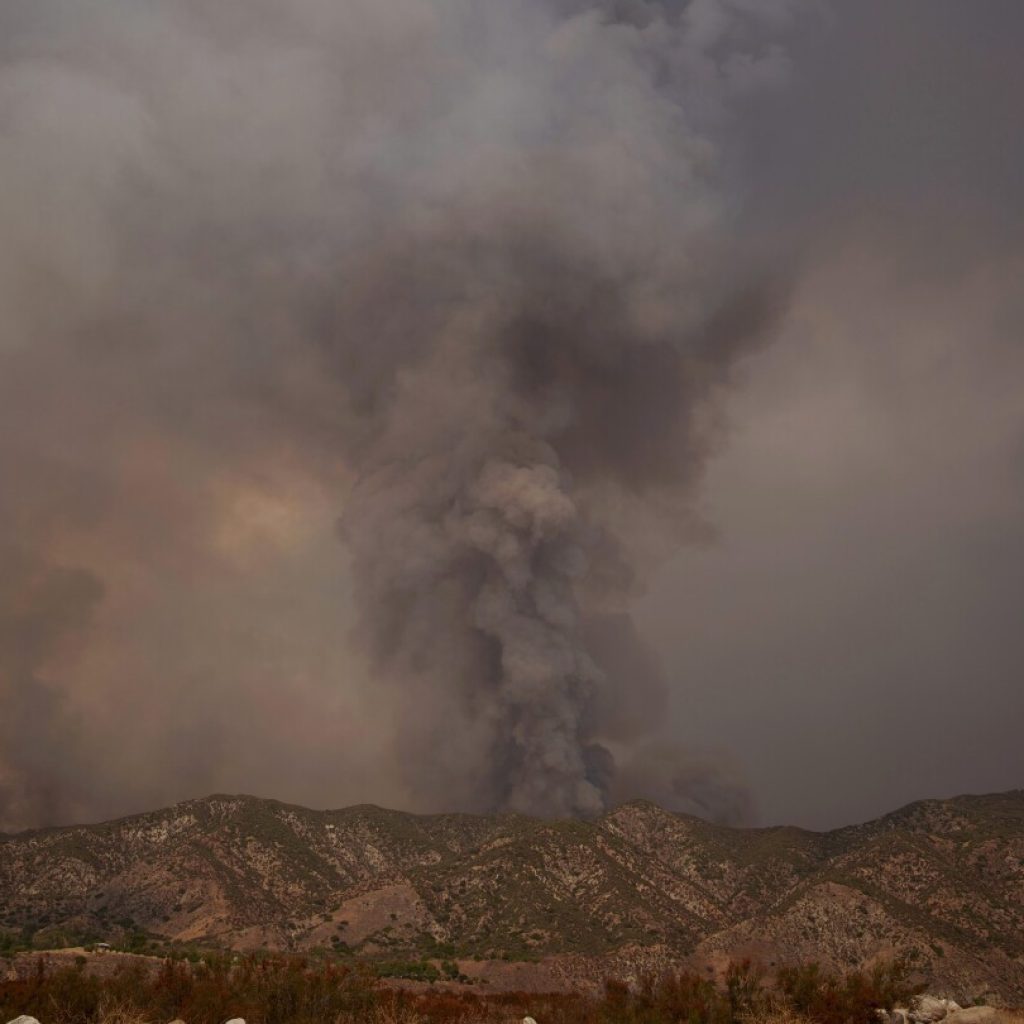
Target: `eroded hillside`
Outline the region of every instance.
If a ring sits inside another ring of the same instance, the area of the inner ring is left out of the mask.
[[[517,816],[413,815],[367,806],[322,812],[249,797],[217,796],[101,825],[45,830],[0,838],[0,924],[8,929],[53,929],[104,938],[138,930],[159,938],[249,948],[327,949],[370,956],[445,955],[517,960],[558,956],[571,962],[680,962],[713,967],[731,956],[752,955],[768,963],[814,959],[842,968],[896,953],[914,956],[925,974],[962,994],[1024,999],[1024,793],[921,802],[870,823],[823,834],[788,828],[733,830],[636,801],[593,821],[545,821]]]

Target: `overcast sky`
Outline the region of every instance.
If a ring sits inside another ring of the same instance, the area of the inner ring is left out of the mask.
[[[504,808],[585,813],[602,800],[642,794],[732,821],[827,828],[872,817],[914,799],[1024,787],[1024,64],[1024,7],[1015,0],[663,0],[528,0],[378,0],[224,3],[10,0],[0,8],[0,670],[0,830],[114,816],[216,791],[248,792],[321,807],[368,801],[415,810]],[[628,618],[616,655],[603,651],[600,624]],[[467,598],[488,562],[501,581]]]
[[[704,493],[707,518],[720,530],[716,543],[679,551],[661,571],[642,606],[642,620],[680,685],[676,707],[678,727],[695,743],[707,738],[733,754],[755,791],[762,821],[827,827],[869,817],[913,799],[1024,786],[1024,629],[1024,200],[1024,115],[1018,102],[1024,75],[1013,51],[1024,30],[1024,11],[1013,3],[836,4],[829,39],[795,50],[793,86],[762,130],[757,156],[770,180],[770,205],[810,221],[803,273],[781,338],[746,364],[730,403],[730,438],[709,470]]]

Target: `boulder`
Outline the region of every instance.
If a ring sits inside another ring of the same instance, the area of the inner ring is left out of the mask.
[[[910,1024],[907,1010],[902,1008],[894,1008],[891,1012],[883,1008],[879,1008],[874,1011],[879,1024]]]
[[[247,1024],[243,1018],[232,1018],[225,1022],[225,1024]]]
[[[537,1024],[534,1018],[530,1017],[531,1016],[527,1016],[522,1019],[522,1024]]]
[[[988,1006],[975,1006],[952,1011],[945,1020],[951,1024],[995,1024],[1000,1018],[999,1012],[994,1007]]]
[[[915,1002],[909,1013],[910,1020],[916,1024],[936,1024],[947,1016],[948,1012],[947,1001],[930,995],[921,995]]]
[[[7,1024],[41,1024],[36,1018],[26,1015],[19,1015]]]

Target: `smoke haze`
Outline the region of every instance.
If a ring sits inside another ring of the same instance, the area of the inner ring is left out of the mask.
[[[838,5],[791,1],[446,0],[100,3],[14,0],[0,14],[0,830],[108,816],[218,790],[242,790],[322,806],[368,801],[405,807],[587,815],[637,795],[720,820],[834,824],[920,796],[1020,785],[1024,767],[1008,721],[1019,720],[1021,500],[1021,154],[1015,150],[1021,73],[1010,42],[1024,26],[1016,5]],[[901,755],[908,731],[943,732],[942,706],[957,708],[959,740]]]

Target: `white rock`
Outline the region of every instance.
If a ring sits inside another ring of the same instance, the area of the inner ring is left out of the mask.
[[[225,1024],[247,1024],[243,1018],[232,1018],[225,1022]]]
[[[41,1024],[36,1018],[26,1015],[19,1015],[7,1024]]]
[[[956,1010],[947,1016],[946,1021],[950,1024],[992,1024],[1000,1018],[997,1010],[990,1006],[976,1006]]]
[[[910,1020],[918,1024],[933,1024],[944,1019],[947,1015],[946,1001],[930,995],[921,995],[915,1002],[909,1014]]]
[[[531,1016],[527,1016],[522,1019],[522,1024],[537,1024],[534,1018],[530,1017]]]

